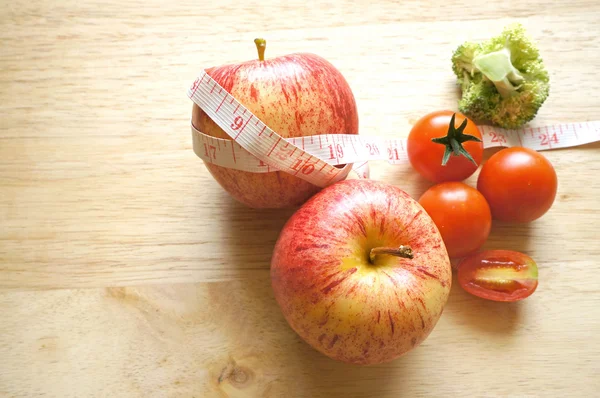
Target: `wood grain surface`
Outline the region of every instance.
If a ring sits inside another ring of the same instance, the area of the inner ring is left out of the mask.
[[[509,248],[529,253],[540,265],[540,286],[534,296],[517,304],[487,302],[465,294],[456,283],[440,323],[424,344],[404,357],[386,365],[361,368],[332,361],[308,347],[288,327],[275,302],[269,281],[269,263],[274,242],[292,210],[264,211],[246,209],[227,196],[192,151],[189,124],[192,106],[184,91],[201,68],[256,58],[253,38],[267,38],[267,57],[305,50],[324,56],[345,74],[358,102],[361,135],[406,136],[413,122],[432,109],[455,109],[458,92],[448,59],[460,42],[488,38],[510,22],[521,21],[537,41],[551,76],[551,95],[532,125],[600,120],[600,3],[593,0],[567,2],[521,1],[466,2],[457,0],[418,2],[287,1],[73,1],[20,0],[3,3],[0,15],[0,397],[392,397],[435,396],[514,397],[592,397],[600,393],[600,246],[597,229],[600,219],[600,144],[544,152],[558,170],[559,190],[555,205],[545,217],[524,227],[495,223],[486,248]],[[374,162],[371,176],[399,186],[415,197],[431,186],[405,166]]]

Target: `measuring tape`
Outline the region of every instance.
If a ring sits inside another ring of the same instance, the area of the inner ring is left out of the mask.
[[[324,134],[301,137],[283,138],[265,124],[255,115],[240,103],[204,71],[203,71],[188,90],[188,97],[197,105],[222,129],[234,140],[216,138],[202,133],[192,126],[193,148],[196,155],[206,162],[219,166],[248,172],[261,173],[279,170],[295,175],[320,187],[324,187],[347,177],[352,170],[362,178],[369,178],[368,161],[385,160],[392,164],[407,163],[406,138],[390,139],[344,134]],[[600,140],[600,121],[579,123],[570,123],[541,127],[510,130],[484,125],[478,127],[482,133],[484,148],[521,146],[540,151],[577,146]]]

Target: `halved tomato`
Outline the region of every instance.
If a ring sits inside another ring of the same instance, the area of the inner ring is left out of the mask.
[[[488,250],[473,254],[463,259],[458,266],[458,282],[463,289],[476,296],[489,300],[507,302],[519,301],[533,294],[538,285],[538,270],[536,262],[525,254],[519,252],[506,250]]]

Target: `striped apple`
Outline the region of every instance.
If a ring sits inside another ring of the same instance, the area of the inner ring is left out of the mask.
[[[358,116],[355,99],[349,85],[341,73],[331,63],[319,56],[308,53],[296,53],[268,59],[264,59],[265,41],[257,38],[258,59],[238,64],[230,64],[207,69],[208,75],[269,127],[284,138],[312,136],[322,134],[358,134]],[[255,173],[227,168],[205,162],[206,167],[218,183],[235,199],[251,208],[282,208],[299,206],[321,189],[320,188],[287,172],[273,170],[268,173]],[[192,114],[192,124],[198,130],[210,136],[227,139],[232,139],[194,103]]]
[[[292,216],[283,229],[275,247],[271,265],[271,276],[275,297],[289,325],[312,347],[333,359],[354,364],[376,364],[390,361],[408,352],[423,342],[433,329],[441,315],[449,295],[452,274],[449,258],[441,236],[434,222],[417,202],[399,188],[377,181],[356,179],[338,182],[324,189],[309,200]]]

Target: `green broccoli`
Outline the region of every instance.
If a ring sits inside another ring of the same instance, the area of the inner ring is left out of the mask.
[[[549,77],[535,43],[527,37],[524,27],[519,23],[506,26],[501,35],[480,43],[467,42],[458,47],[452,57],[453,70],[462,88],[462,97],[458,103],[459,111],[477,121],[489,121],[503,128],[518,128],[533,119],[549,94]]]

